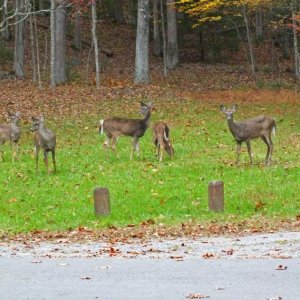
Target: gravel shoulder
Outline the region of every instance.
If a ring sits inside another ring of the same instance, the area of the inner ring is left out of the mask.
[[[183,260],[188,258],[219,259],[232,259],[236,258],[245,259],[253,258],[258,259],[266,259],[274,258],[279,259],[300,258],[300,232],[279,232],[273,233],[254,234],[241,236],[220,237],[198,237],[174,238],[162,239],[156,238],[148,240],[131,239],[125,242],[113,242],[93,241],[73,242],[67,239],[58,239],[51,241],[27,241],[6,243],[0,243],[0,257],[29,257],[33,258],[37,257],[60,258],[85,257],[116,257],[133,258],[137,257],[142,258],[169,258],[177,260]]]

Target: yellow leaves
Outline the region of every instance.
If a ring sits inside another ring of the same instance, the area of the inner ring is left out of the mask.
[[[236,9],[241,9],[239,8],[246,5],[249,10],[254,10],[258,7],[265,7],[269,5],[273,0],[215,0],[211,1],[207,0],[201,0],[197,1],[191,0],[178,0],[177,3],[180,11],[183,11],[192,17],[196,18],[197,23],[194,27],[202,23],[213,22],[220,21],[222,18],[222,14],[224,14],[224,10],[226,10],[226,14],[230,13],[236,15]]]

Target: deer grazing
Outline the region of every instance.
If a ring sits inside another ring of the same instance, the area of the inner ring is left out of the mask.
[[[6,141],[10,141],[11,146],[12,150],[12,160],[14,160],[16,155],[18,151],[18,143],[20,138],[21,132],[19,126],[20,113],[18,112],[14,113],[8,112],[10,123],[8,124],[1,124],[0,127],[0,145],[5,143]],[[13,151],[13,144],[17,145],[16,146],[16,151]]]
[[[174,150],[170,140],[170,130],[168,126],[165,122],[160,121],[160,122],[155,123],[153,127],[153,141],[156,147],[156,155],[160,162],[161,160],[162,162],[163,154],[163,150],[164,150],[169,154],[171,158],[173,158],[174,152]]]
[[[231,132],[237,143],[237,165],[239,162],[242,141],[246,143],[249,156],[251,164],[253,164],[251,149],[250,140],[260,137],[267,146],[266,164],[270,165],[273,149],[273,143],[271,137],[271,132],[275,137],[276,125],[275,119],[264,115],[255,117],[250,119],[238,122],[234,122],[233,115],[236,111],[239,106],[235,105],[230,109],[226,109],[224,105],[220,105],[220,110],[226,115],[227,119],[228,126]]]
[[[99,125],[99,133],[103,134],[104,131],[106,135],[106,139],[103,145],[104,148],[111,148],[116,154],[116,144],[118,137],[122,135],[132,137],[132,148],[130,156],[130,159],[132,159],[135,151],[137,152],[137,155],[139,155],[139,139],[144,135],[146,131],[149,126],[151,116],[152,106],[151,102],[147,104],[141,102],[141,106],[140,111],[144,118],[142,119],[131,119],[116,117],[109,118],[104,120],[100,120]]]
[[[50,130],[46,128],[44,123],[45,121],[44,117],[42,116],[38,118],[32,116],[32,125],[30,130],[35,133],[34,134],[34,142],[36,161],[36,174],[38,171],[39,152],[41,148],[42,148],[44,152],[44,161],[47,171],[48,175],[49,174],[48,163],[48,152],[51,152],[54,169],[54,172],[56,172],[55,150],[56,144],[56,137],[54,133]]]

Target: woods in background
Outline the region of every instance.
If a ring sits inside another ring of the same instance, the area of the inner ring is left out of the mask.
[[[198,51],[193,62],[203,62],[213,64],[226,61],[226,57],[235,55],[240,49],[244,49],[245,63],[249,65],[255,81],[258,64],[269,65],[272,73],[280,72],[278,52],[280,52],[283,58],[291,61],[290,67],[296,78],[300,80],[300,59],[298,45],[299,21],[299,2],[295,0],[227,0],[209,1],[181,0],[59,0],[0,0],[0,30],[1,34],[0,49],[0,67],[12,58],[11,70],[18,79],[30,78],[41,87],[46,81],[53,87],[67,82],[67,62],[73,58],[68,56],[67,48],[71,46],[66,42],[72,39],[72,47],[78,51],[82,51],[84,45],[90,47],[90,53],[87,58],[87,73],[92,52],[96,87],[101,85],[100,71],[103,70],[99,53],[112,57],[114,53],[101,42],[100,22],[106,20],[131,27],[136,31],[135,64],[133,78],[134,82],[148,84],[151,80],[150,76],[149,49],[153,50],[153,55],[162,58],[164,76],[168,76],[168,71],[177,68],[181,60],[187,59],[181,51],[190,47]],[[257,50],[262,44],[268,49],[269,61],[261,61]],[[25,73],[26,53],[30,54],[32,66],[32,74]],[[89,31],[83,31],[83,20],[90,23]],[[42,42],[44,47],[43,62],[41,59],[40,46]],[[14,40],[14,52],[10,55],[9,46]],[[38,31],[42,29],[47,32],[42,39]],[[6,73],[0,69],[1,75]]]

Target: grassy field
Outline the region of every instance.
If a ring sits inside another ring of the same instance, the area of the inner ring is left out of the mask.
[[[3,145],[4,157],[1,163],[0,184],[0,224],[3,231],[12,233],[36,230],[58,230],[86,226],[92,228],[102,228],[110,225],[123,226],[130,224],[137,224],[152,218],[156,223],[175,224],[191,220],[198,222],[207,221],[218,221],[222,222],[246,220],[250,218],[285,219],[293,218],[300,214],[300,170],[300,135],[299,108],[291,104],[249,104],[241,103],[235,116],[236,120],[251,117],[258,114],[267,114],[277,118],[277,133],[274,141],[275,147],[272,166],[263,165],[267,147],[260,139],[252,142],[254,165],[250,166],[245,144],[243,148],[240,167],[235,165],[235,142],[227,127],[225,117],[219,110],[219,103],[206,103],[192,100],[168,101],[155,101],[156,111],[151,121],[166,120],[171,128],[171,136],[175,150],[175,157],[171,161],[166,155],[163,163],[158,163],[155,157],[151,129],[140,141],[141,157],[129,160],[131,140],[125,137],[121,138],[117,145],[119,159],[110,153],[106,156],[102,148],[104,136],[99,136],[97,127],[99,119],[83,115],[79,118],[52,119],[48,116],[46,123],[57,135],[57,173],[47,175],[41,155],[39,173],[35,175],[35,162],[31,135],[28,130],[29,124],[23,124],[19,159],[15,163],[11,163],[11,152],[8,144]],[[109,217],[99,218],[94,217],[92,192],[96,186],[107,186],[111,191],[112,213]],[[109,101],[98,105],[99,117],[103,118],[114,115],[137,117],[138,103],[131,102]],[[208,212],[208,183],[212,180],[223,180],[225,184],[225,212],[216,214]]]

